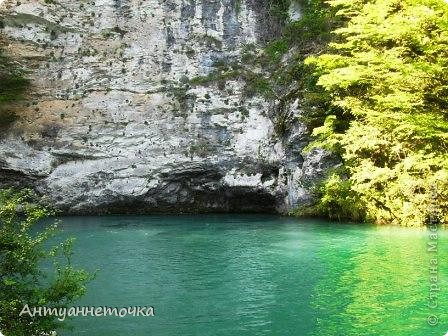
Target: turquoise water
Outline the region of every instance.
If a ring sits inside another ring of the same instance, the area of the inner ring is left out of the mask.
[[[448,330],[447,298],[448,282],[447,252],[448,238],[446,232],[439,232],[438,245],[438,284],[441,289],[437,309],[428,308],[429,280],[429,258],[435,256],[427,251],[428,234],[424,230],[358,225],[347,225],[261,215],[209,215],[201,216],[68,217],[61,220],[65,235],[77,237],[74,263],[91,271],[99,269],[96,279],[89,284],[87,295],[75,305],[123,307],[149,305],[154,307],[155,317],[75,317],[70,322],[74,330],[60,331],[60,335],[118,336],[175,335],[273,335],[410,336],[444,335]],[[440,324],[430,327],[427,322],[428,315],[437,315]]]

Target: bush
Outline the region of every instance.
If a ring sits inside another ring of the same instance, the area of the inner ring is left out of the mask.
[[[45,306],[53,308],[63,308],[84,294],[86,289],[85,284],[93,277],[86,272],[75,268],[71,265],[72,248],[73,240],[69,239],[56,246],[50,248],[46,247],[49,239],[56,235],[57,224],[52,224],[36,233],[32,229],[38,221],[54,213],[50,210],[38,204],[38,200],[32,192],[26,191],[15,192],[8,188],[7,190],[0,190],[0,329],[5,335],[24,336],[48,334],[64,325],[54,316],[36,316],[32,317],[28,314],[19,315],[26,304],[30,307]],[[53,261],[53,275],[41,270],[41,263]]]
[[[448,56],[446,28],[448,24],[448,10],[444,1],[415,0],[410,1],[380,0],[366,2],[343,0],[328,1],[338,12],[341,21],[348,21],[345,26],[334,31],[335,37],[326,53],[307,59],[306,63],[313,66],[318,84],[325,92],[329,107],[323,126],[316,128],[313,133],[316,138],[314,145],[327,147],[340,153],[349,174],[348,184],[341,187],[339,192],[323,193],[322,204],[338,203],[344,192],[355,193],[362,202],[367,219],[379,223],[390,223],[408,226],[421,226],[427,224],[430,218],[436,218],[439,224],[448,224],[448,121],[447,117],[448,97]],[[327,183],[334,182],[331,175]]]

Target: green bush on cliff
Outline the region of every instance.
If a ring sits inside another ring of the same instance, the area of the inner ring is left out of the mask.
[[[361,204],[367,220],[379,223],[391,223],[409,226],[421,226],[435,219],[441,224],[448,224],[448,6],[444,0],[383,0],[367,1],[333,0],[327,2],[338,11],[338,18],[348,23],[342,28],[336,29],[333,41],[325,53],[307,59],[307,64],[313,67],[318,86],[324,90],[325,99],[328,107],[324,125],[314,129],[315,146],[323,146],[340,154],[348,173],[346,180],[335,183],[337,177],[331,175],[323,185],[320,203],[314,208],[321,214],[327,214],[332,211],[331,206],[340,203],[340,196],[348,193],[360,201],[349,203],[344,211],[356,219],[357,205]]]
[[[317,214],[333,220],[348,220],[363,221],[366,216],[364,202],[360,199],[359,195],[352,190],[352,181],[346,178],[346,173],[334,171],[328,174],[328,178],[319,186],[317,192],[320,197],[319,202],[312,206],[301,209],[297,212],[298,215],[305,216],[312,216]]]
[[[311,127],[318,124],[322,119],[322,114],[330,108],[327,98],[328,94],[322,89],[316,86],[316,78],[313,74],[311,68],[305,65],[305,60],[308,56],[321,53],[326,47],[331,37],[330,31],[341,23],[335,17],[335,11],[322,0],[299,0],[298,4],[300,11],[300,19],[295,21],[286,21],[280,38],[271,41],[267,44],[258,60],[262,67],[270,71],[270,85],[278,96],[285,95],[286,100],[292,97],[301,99],[303,109],[307,111],[307,121]],[[290,51],[286,61],[284,55]]]
[[[288,11],[291,4],[291,0],[268,0],[268,5],[269,13],[274,16],[276,17],[282,22],[286,21],[289,17],[289,15]]]
[[[37,232],[34,228],[38,221],[52,214],[50,210],[37,204],[35,195],[28,191],[15,192],[9,190],[0,190],[0,329],[6,336],[11,335],[17,336],[46,335],[63,325],[56,316],[36,314],[33,318],[28,312],[19,316],[25,305],[29,306],[31,313],[33,313],[33,307],[40,307],[63,308],[84,294],[86,282],[92,277],[87,272],[75,268],[71,265],[72,245],[72,240],[67,240],[56,246],[48,247],[48,240],[54,236],[57,228],[55,223]],[[42,270],[42,263],[48,264],[49,260],[54,263],[53,274]]]

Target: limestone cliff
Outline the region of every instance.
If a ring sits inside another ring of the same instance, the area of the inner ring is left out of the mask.
[[[32,84],[30,96],[18,112],[19,120],[0,131],[0,185],[30,185],[49,197],[56,206],[68,213],[245,211],[284,212],[311,198],[309,188],[331,162],[325,152],[316,150],[304,158],[299,154],[308,141],[308,130],[296,121],[287,135],[275,133],[276,100],[264,98],[256,93],[248,94],[243,79],[219,76],[220,72],[242,62],[241,55],[249,45],[261,45],[278,33],[281,24],[269,12],[267,1],[239,0],[5,0],[1,5],[2,33],[7,42],[5,48],[11,54],[19,57],[28,69]],[[291,116],[301,112],[296,103],[286,107]],[[263,69],[253,69],[255,74]]]

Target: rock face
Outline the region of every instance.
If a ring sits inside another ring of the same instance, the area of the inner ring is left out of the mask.
[[[240,59],[244,49],[253,44],[261,45],[278,33],[280,24],[269,13],[267,2],[252,0],[28,0],[14,1],[6,0],[1,5],[3,35],[7,40],[6,51],[17,56],[31,70],[32,92],[26,104],[18,110],[19,120],[0,132],[0,185],[31,186],[49,197],[57,207],[68,213],[143,212],[228,212],[232,211],[285,212],[312,199],[309,185],[321,175],[326,156],[321,152],[312,152],[305,158],[299,154],[307,142],[308,130],[296,122],[286,136],[275,133],[275,103],[256,94],[249,96],[244,93],[244,83],[241,79],[221,78],[217,81],[211,81],[221,65],[231,66]],[[293,104],[287,108],[291,115],[300,113],[300,108]]]

